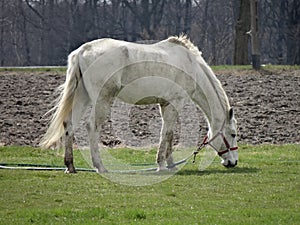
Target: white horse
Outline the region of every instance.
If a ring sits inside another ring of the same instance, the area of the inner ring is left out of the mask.
[[[61,87],[61,92],[56,105],[53,109],[54,113],[49,127],[40,144],[43,148],[48,148],[63,137],[65,150],[65,156],[64,160],[67,167],[66,172],[71,173],[76,172],[73,162],[73,140],[74,130],[89,105],[93,107],[87,127],[93,165],[100,172],[107,172],[102,162],[98,146],[98,137],[101,127],[110,111],[111,105],[116,97],[127,103],[136,104],[159,104],[163,123],[161,131],[160,142],[157,154],[158,171],[174,168],[172,153],[173,128],[182,107],[187,99],[192,100],[203,112],[207,120],[209,127],[207,139],[203,144],[208,144],[214,148],[222,159],[222,164],[227,167],[234,167],[237,163],[238,159],[236,135],[237,131],[233,111],[230,107],[228,99],[219,81],[201,56],[201,52],[190,41],[185,35],[171,37],[158,43],[149,45],[132,43],[110,39],[100,39],[84,44],[69,55],[66,81]]]

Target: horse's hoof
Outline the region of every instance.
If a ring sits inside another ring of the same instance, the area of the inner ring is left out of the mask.
[[[172,172],[174,172],[178,171],[178,168],[175,166],[170,166],[172,167],[168,167],[168,170]]]
[[[161,173],[164,172],[168,171],[168,168],[164,167],[158,167],[156,171],[157,172]]]
[[[74,169],[76,168],[68,169],[70,168],[66,168],[65,173],[66,174],[74,174],[78,172]]]
[[[96,167],[96,172],[100,174],[103,173],[108,173],[108,170],[104,168],[99,168],[101,169],[97,168]]]

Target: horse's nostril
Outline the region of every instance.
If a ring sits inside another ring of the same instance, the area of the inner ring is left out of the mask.
[[[233,163],[230,161],[229,160],[227,165],[223,165],[227,168],[235,167],[237,165],[237,161],[236,159],[235,163]]]
[[[232,166],[230,161],[229,160],[227,165],[223,165],[227,168],[233,167]]]

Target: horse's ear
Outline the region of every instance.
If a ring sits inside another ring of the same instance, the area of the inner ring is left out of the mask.
[[[230,108],[229,113],[229,120],[232,120],[234,115],[234,111],[233,108]]]

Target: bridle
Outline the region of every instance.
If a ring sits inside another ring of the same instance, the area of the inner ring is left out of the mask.
[[[214,136],[209,140],[207,139],[209,139],[208,135],[205,136],[201,144],[197,149],[197,150],[193,152],[194,158],[193,163],[195,162],[196,156],[204,147],[208,145],[212,147],[217,153],[220,157],[225,154],[231,151],[235,151],[238,150],[238,146],[231,147],[224,134],[223,131],[225,123],[225,120],[220,131]],[[212,144],[211,142],[212,142],[219,136],[221,136],[224,143],[226,147],[226,149],[222,151],[218,151]]]

